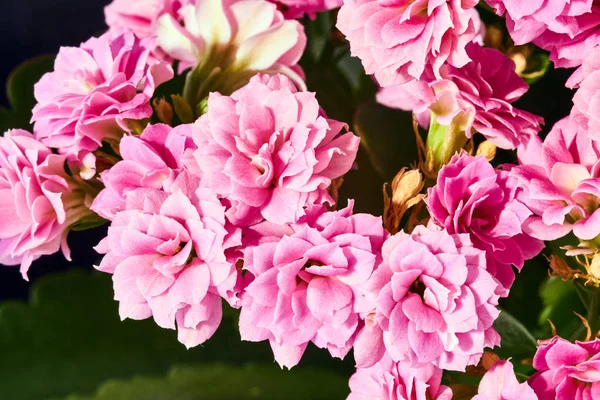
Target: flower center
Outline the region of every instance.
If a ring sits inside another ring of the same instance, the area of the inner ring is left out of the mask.
[[[421,298],[423,301],[424,297],[424,293],[426,289],[425,285],[422,281],[420,277],[419,277],[412,283],[409,289],[409,292],[418,294]]]

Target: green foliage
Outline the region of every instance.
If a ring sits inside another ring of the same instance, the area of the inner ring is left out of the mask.
[[[494,327],[501,337],[501,346],[493,349],[500,357],[505,358],[512,357],[516,359],[525,359],[533,356],[536,351],[537,345],[536,340],[523,324],[503,309],[494,324]]]
[[[543,338],[552,336],[551,328],[549,322],[550,320],[555,327],[559,336],[569,338],[578,330],[582,327],[582,323],[580,319],[576,317],[575,312],[581,315],[585,315],[585,308],[579,297],[572,281],[564,281],[558,277],[554,277],[547,280],[540,288],[539,293],[543,303],[544,307],[538,318],[538,322],[541,328],[538,336]]]
[[[8,98],[11,108],[0,108],[0,133],[2,134],[9,129],[19,128],[31,130],[31,126],[30,122],[33,108],[36,103],[34,96],[34,86],[45,73],[53,70],[54,58],[56,57],[52,55],[44,55],[29,60],[20,65],[12,71],[8,79],[6,89]]]
[[[349,392],[347,379],[327,370],[296,368],[290,371],[284,371],[273,365],[249,365],[242,368],[215,364],[206,366],[188,367],[178,367],[171,370],[167,377],[158,378],[138,377],[128,381],[110,381],[102,385],[94,396],[70,396],[64,400],[113,400],[117,399],[138,400],[247,400],[251,399],[274,400],[278,399],[299,400],[343,400]]]
[[[203,345],[188,351],[177,341],[175,332],[158,327],[152,320],[119,322],[117,304],[114,300],[110,275],[94,272],[73,271],[66,274],[52,275],[43,279],[32,288],[31,305],[10,301],[0,305],[0,352],[2,359],[0,366],[0,393],[10,400],[37,400],[65,396],[71,393],[91,393],[101,383],[109,379],[129,378],[134,375],[165,374],[172,365],[192,362],[242,364],[249,362],[272,363],[273,357],[267,343],[241,342],[234,311],[226,312],[221,326],[213,338]],[[327,353],[309,347],[302,366],[316,365],[341,370],[349,377],[352,362],[350,357],[346,363],[332,359]]]

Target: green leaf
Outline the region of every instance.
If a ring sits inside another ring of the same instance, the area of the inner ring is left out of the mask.
[[[110,381],[102,385],[96,394],[88,397],[70,396],[64,400],[113,400],[117,399],[136,400],[242,400],[251,399],[274,400],[278,399],[297,400],[343,400],[349,392],[347,379],[325,370],[296,368],[290,371],[284,371],[273,365],[249,365],[242,368],[216,364],[198,367],[178,367],[171,370],[167,377],[159,378],[137,377],[129,381]]]
[[[544,307],[538,318],[538,322],[541,328],[539,337],[551,337],[551,329],[548,320],[553,323],[559,336],[569,338],[582,326],[581,320],[573,313],[575,312],[585,316],[585,308],[579,297],[572,281],[566,282],[556,276],[547,280],[540,288],[540,294]]]
[[[361,137],[361,144],[367,151],[373,165],[386,181],[390,181],[402,167],[407,167],[418,160],[417,142],[413,128],[411,113],[385,107],[373,100],[366,103],[357,111],[354,121],[355,132]]]
[[[175,331],[159,328],[152,319],[141,321],[119,320],[117,304],[113,299],[112,281],[110,275],[97,272],[73,271],[65,274],[54,274],[44,278],[33,286],[31,303],[8,302],[0,304],[0,352],[2,359],[0,366],[0,392],[3,398],[14,400],[35,400],[65,396],[71,393],[90,393],[106,380],[114,378],[128,378],[134,375],[165,374],[172,365],[196,362],[220,362],[234,364],[253,362],[274,362],[268,343],[241,342],[234,313],[225,308],[224,320],[215,335],[202,346],[189,350],[177,341]],[[325,352],[309,346],[301,365],[316,365],[338,369],[349,375],[352,368],[351,357],[345,363],[333,359]]]
[[[494,327],[501,337],[501,346],[493,350],[502,358],[512,357],[516,359],[522,359],[530,357],[536,352],[537,346],[537,341],[533,336],[521,323],[505,310],[501,310],[501,313],[494,323]]]
[[[176,115],[178,116],[182,123],[187,124],[194,123],[195,119],[194,113],[189,103],[180,95],[172,94],[171,98]]]
[[[321,58],[333,26],[332,19],[332,11],[327,11],[329,12],[317,13],[316,18],[312,19],[306,17],[303,21],[307,38],[307,51],[315,62],[318,62]]]

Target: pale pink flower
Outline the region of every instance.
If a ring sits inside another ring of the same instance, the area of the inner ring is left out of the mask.
[[[275,4],[262,0],[198,0],[193,4],[184,5],[178,12],[182,23],[170,14],[164,14],[158,19],[155,30],[159,45],[166,54],[180,62],[180,70],[197,66],[198,79],[207,80],[204,84],[219,92],[230,93],[247,83],[250,77],[259,72],[272,73],[284,73],[294,79],[299,86],[304,86],[303,79],[294,69],[306,46],[306,38],[303,27],[298,21],[286,20]]]
[[[274,223],[294,222],[304,214],[304,208],[313,204],[334,203],[327,190],[332,180],[345,174],[353,165],[359,145],[359,138],[350,132],[342,133],[348,126],[335,120],[326,119],[319,115],[319,106],[314,93],[298,92],[291,80],[282,75],[261,75],[253,77],[250,83],[229,96],[212,93],[208,101],[208,111],[195,123],[194,140],[198,148],[194,154],[202,174],[203,185],[214,190],[231,205],[227,215],[231,222],[241,226],[248,226],[265,219]]]
[[[31,133],[21,130],[8,130],[0,140],[0,264],[9,265],[19,265],[23,277],[27,280],[27,272],[32,262],[41,256],[56,253],[61,249],[66,258],[70,258],[70,251],[66,239],[70,226],[86,216],[92,214],[86,206],[86,194],[67,173],[65,169],[66,157],[54,153],[33,137]]]
[[[559,337],[555,337],[541,343],[534,358],[533,367],[538,371],[529,380],[529,384],[537,395],[539,400],[567,399],[571,400],[590,400],[600,398],[600,339],[586,342],[577,341],[573,343]]]
[[[124,29],[132,31],[138,38],[150,37],[155,35],[155,25],[158,18],[166,13],[178,19],[178,12],[181,7],[186,4],[191,4],[194,0],[113,0],[104,10],[107,25],[114,30]]]
[[[421,79],[423,74],[430,71],[440,79],[440,69],[444,62],[460,68],[470,60],[465,50],[465,46],[472,41],[477,33],[472,10],[478,2],[474,0],[350,0],[345,2],[338,15],[337,27],[346,37],[350,43],[352,55],[360,58],[367,73],[373,74],[381,86],[386,86],[404,83],[413,79]]]
[[[556,66],[568,68],[580,65],[584,57],[596,46],[600,43],[600,5],[594,0],[523,1],[517,0],[485,0],[489,5],[493,7],[498,15],[505,15],[508,29],[511,36],[517,45],[521,45],[531,42],[550,52],[550,58]]]
[[[290,368],[298,363],[308,343],[312,342],[319,347],[328,349],[332,356],[343,358],[352,347],[355,333],[359,325],[363,287],[380,261],[380,248],[387,235],[382,226],[381,218],[365,214],[352,214],[352,205],[338,212],[326,212],[324,207],[315,206],[298,223],[291,225],[291,232],[277,241],[267,241],[255,246],[247,247],[244,253],[244,269],[255,277],[243,294],[240,318],[240,331],[243,340],[258,341],[269,340],[277,362],[281,365]]]
[[[467,366],[477,364],[485,347],[493,347],[500,343],[500,337],[491,325],[499,314],[497,288],[498,284],[486,269],[485,252],[474,247],[466,234],[450,234],[444,230],[419,226],[409,235],[401,231],[384,242],[382,253],[384,261],[372,278],[384,286],[379,291],[375,313],[376,324],[366,319],[367,325],[358,335],[355,345],[355,355],[358,366],[369,366],[383,356],[381,340],[388,355],[395,361],[407,362],[414,366],[432,365],[442,369],[464,371]],[[366,285],[369,290],[377,289],[377,285]]]
[[[107,219],[112,220],[116,212],[123,210],[125,206],[126,193],[139,187],[158,189],[164,189],[165,185],[173,181],[183,167],[182,163],[186,155],[186,151],[195,149],[192,138],[192,125],[183,125],[173,128],[165,124],[147,125],[141,136],[130,135],[123,137],[120,143],[120,154],[123,160],[118,162],[109,169],[101,173],[100,178],[105,187],[94,200],[91,208],[98,214]]]
[[[439,172],[436,185],[428,189],[427,205],[431,219],[434,223],[444,228],[450,233],[468,233],[474,246],[485,251],[487,256],[487,269],[501,284],[499,294],[506,296],[514,280],[515,276],[511,264],[521,270],[525,261],[534,257],[543,249],[544,243],[531,237],[523,232],[522,223],[533,214],[522,202],[517,199],[517,194],[520,190],[517,180],[506,171],[496,170],[483,156],[473,157],[463,152],[454,156]]]
[[[409,363],[394,362],[386,355],[381,361],[369,368],[358,368],[350,379],[349,384],[351,392],[346,400],[448,400],[452,399],[452,392],[450,388],[441,384],[442,370],[432,365],[428,365],[417,368],[411,367]]]
[[[447,64],[440,71],[441,79],[434,80],[430,77],[424,81],[413,81],[387,88],[378,94],[378,101],[390,107],[414,111],[420,124],[427,126],[431,112],[435,114],[437,123],[446,126],[457,124],[465,131],[468,138],[475,132],[481,133],[491,142],[500,148],[513,149],[539,132],[543,118],[513,107],[512,103],[518,100],[528,89],[527,84],[516,74],[514,62],[497,50],[490,48],[484,48],[474,42],[466,46],[467,53],[472,60],[460,69]]]
[[[115,36],[109,32],[98,38],[92,38],[78,47],[61,47],[55,62],[54,71],[44,75],[35,86],[35,97],[38,103],[33,110],[34,131],[36,138],[49,147],[57,148],[62,153],[77,156],[80,151],[93,151],[100,147],[103,141],[118,141],[124,133],[131,131],[152,115],[152,109],[149,102],[156,86],[172,78],[173,72],[170,66],[164,63],[156,62],[149,64],[148,59],[152,39],[137,39],[131,31]]]
[[[535,393],[527,383],[520,384],[517,379],[514,372],[513,366],[510,361],[503,360],[495,363],[486,373],[480,382],[477,395],[471,400],[539,400]]]
[[[598,208],[600,201],[600,143],[592,139],[584,127],[571,115],[556,123],[544,141],[535,136],[525,145],[518,149],[519,165],[510,169],[511,173],[519,179],[519,185],[524,188],[519,197],[534,214],[525,221],[522,229],[530,235],[542,240],[554,240],[567,234],[571,231],[580,239],[591,240],[600,234],[600,212]]]
[[[145,319],[152,316],[158,325],[164,328],[177,329],[179,341],[189,348],[200,344],[210,338],[220,324],[222,313],[221,296],[229,300],[236,284],[238,272],[233,264],[226,259],[224,250],[240,244],[239,231],[226,227],[224,208],[214,194],[199,186],[199,180],[184,170],[177,177],[168,191],[145,188],[139,188],[126,193],[125,209],[117,212],[109,228],[108,235],[95,249],[105,255],[97,269],[113,275],[115,298],[119,303],[120,318]]]
[[[600,47],[597,48],[585,58],[582,65],[578,71],[570,78],[569,82],[578,88],[573,98],[573,109],[571,113],[575,119],[583,129],[587,131],[587,135],[593,140],[600,141],[600,111],[599,107],[600,101]]]
[[[343,0],[268,0],[278,5],[284,16],[289,19],[300,18],[307,15],[314,19],[317,12],[322,12],[338,8],[343,4]]]

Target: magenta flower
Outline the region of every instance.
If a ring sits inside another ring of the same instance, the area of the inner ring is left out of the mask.
[[[411,235],[401,232],[391,237],[384,243],[382,253],[384,261],[374,277],[384,284],[377,298],[376,318],[378,325],[370,328],[371,334],[367,341],[361,336],[354,354],[363,355],[370,349],[380,349],[381,332],[386,351],[394,361],[408,362],[413,366],[433,365],[442,369],[464,371],[466,366],[477,364],[485,347],[493,347],[499,344],[500,338],[492,326],[499,313],[497,307],[498,297],[496,293],[498,284],[486,269],[485,252],[474,247],[467,234],[450,234],[444,230],[436,230],[418,226]],[[357,364],[368,366],[373,360],[367,361],[357,357]],[[387,273],[389,279],[381,279],[381,273]]]
[[[78,187],[76,183],[65,171],[65,157],[53,153],[45,146],[35,139],[31,133],[21,130],[8,130],[0,140],[0,211],[0,264],[9,265],[19,265],[23,278],[27,280],[27,272],[32,262],[42,256],[56,253],[60,248],[68,260],[71,254],[66,239],[70,226],[91,213],[85,205],[87,201],[85,192]]]
[[[472,9],[477,4],[477,0],[440,0],[436,1],[420,0],[413,1],[403,0],[392,1],[378,0],[346,0],[338,15],[337,27],[346,37],[350,43],[352,55],[360,58],[367,73],[373,74],[381,86],[386,86],[403,83],[413,79],[421,79],[424,73],[432,72],[436,77],[440,78],[440,68],[445,62],[457,67],[462,67],[470,60],[465,50],[465,46],[472,41],[477,33]]]
[[[571,84],[578,76],[581,82],[577,82],[578,89],[573,98],[573,109],[571,113],[581,125],[586,126],[587,135],[593,140],[600,141],[600,111],[598,107],[600,100],[600,48],[597,48],[584,59],[582,66],[570,79]]]
[[[290,368],[298,363],[308,343],[312,342],[320,348],[327,348],[332,356],[343,358],[353,345],[354,336],[359,324],[361,307],[359,303],[365,284],[380,261],[381,246],[387,235],[382,226],[381,218],[365,214],[353,214],[351,206],[336,212],[326,212],[324,207],[315,207],[296,224],[291,226],[293,232],[276,242],[267,242],[245,249],[244,268],[255,277],[242,295],[242,307],[240,317],[240,331],[243,340],[256,341],[269,340],[277,362],[281,365]]]
[[[184,5],[192,3],[192,0],[113,0],[112,3],[105,7],[105,13],[106,23],[111,29],[116,30],[122,29],[131,31],[139,38],[143,38],[150,37],[155,35],[155,25],[158,18],[163,15],[167,14],[177,18],[179,9]]]
[[[527,383],[520,384],[517,379],[514,372],[513,366],[510,361],[503,360],[495,363],[486,373],[480,382],[479,386],[478,393],[472,400],[538,400],[538,397]]]
[[[436,116],[436,123],[447,126],[455,124],[461,127],[469,138],[475,132],[482,133],[490,142],[503,149],[514,149],[520,144],[528,141],[530,137],[537,134],[541,128],[542,118],[512,106],[528,89],[527,84],[516,74],[514,62],[495,49],[482,47],[474,42],[466,46],[467,53],[472,60],[460,69],[448,64],[440,70],[441,79],[424,82],[415,81],[386,88],[378,94],[378,101],[390,107],[415,111],[420,124],[427,126],[432,111]]]
[[[474,246],[486,252],[487,258],[487,271],[501,283],[499,295],[506,296],[514,280],[515,275],[511,265],[516,266],[519,270],[524,266],[524,261],[533,258],[543,249],[544,245],[542,241],[534,239],[523,232],[522,225],[532,213],[517,197],[517,193],[520,189],[515,178],[510,176],[507,171],[495,170],[483,156],[475,157],[462,153],[454,156],[449,163],[440,170],[436,185],[428,190],[427,205],[432,221],[452,234],[459,233],[468,233]]]
[[[579,400],[590,400],[600,398],[600,339],[587,342],[578,342],[572,343],[559,337],[555,337],[541,343],[534,358],[533,365],[537,372],[528,381],[540,400],[568,399]]]
[[[95,199],[91,208],[98,214],[107,219],[112,220],[117,212],[125,209],[126,193],[140,187],[156,189],[162,189],[174,180],[183,167],[182,163],[187,150],[195,149],[192,138],[192,125],[183,125],[173,128],[163,124],[148,125],[141,136],[125,136],[120,143],[120,154],[123,159],[101,174],[101,179],[105,187]]]
[[[530,141],[519,149],[519,166],[510,169],[511,174],[518,178],[519,184],[524,189],[519,196],[534,214],[525,221],[523,229],[527,234],[542,240],[554,240],[567,234],[572,230],[576,237],[585,240],[591,240],[600,234],[600,212],[598,208],[600,201],[600,177],[599,173],[600,159],[600,144],[592,139],[576,118],[571,116],[557,122],[544,141],[537,137],[532,137]]]
[[[294,222],[304,214],[304,208],[313,204],[334,203],[327,190],[332,180],[345,174],[351,167],[355,159],[359,144],[359,138],[350,132],[341,134],[347,127],[342,123],[322,117],[314,93],[298,92],[292,82],[285,76],[260,75],[253,78],[248,85],[229,96],[211,93],[208,103],[208,111],[196,123],[193,137],[198,149],[194,154],[202,174],[203,185],[212,189],[232,205],[227,214],[231,222],[241,226],[248,226],[265,219],[274,223]]]
[[[220,323],[222,314],[221,297],[229,299],[234,296],[233,290],[237,280],[237,271],[233,263],[227,260],[224,253],[226,249],[240,244],[239,231],[225,225],[224,208],[214,194],[199,186],[199,179],[185,171],[179,174],[167,191],[155,189],[139,188],[126,193],[125,209],[116,213],[108,232],[108,236],[98,244],[97,251],[105,255],[97,269],[113,275],[115,298],[119,303],[120,318],[143,319],[152,316],[158,325],[164,328],[177,329],[179,341],[189,348],[202,343],[212,336]]]
[[[593,0],[566,0],[544,1],[494,0],[485,0],[489,5],[493,7],[499,16],[505,14],[509,33],[517,45],[525,44],[531,42],[550,52],[550,58],[556,66],[568,68],[580,65],[584,57],[596,46],[600,43],[600,6]]]
[[[342,6],[343,2],[342,0],[269,0],[278,5],[279,8],[283,13],[286,18],[291,19],[300,18],[307,15],[314,19],[317,12],[322,12],[338,8]]]
[[[409,363],[395,362],[386,356],[380,362],[369,368],[358,368],[354,375],[350,378],[349,384],[351,392],[346,400],[426,400],[450,400],[453,396],[450,388],[441,384],[442,371],[432,365],[428,365],[418,368],[412,367]]]
[[[153,115],[149,101],[156,86],[172,78],[173,72],[170,66],[164,63],[149,64],[148,59],[151,39],[137,39],[131,32],[115,36],[109,32],[98,38],[93,38],[82,44],[80,48],[62,47],[55,62],[55,71],[44,75],[35,86],[35,96],[38,103],[33,110],[34,131],[36,138],[49,147],[57,148],[62,153],[77,156],[80,151],[93,151],[100,147],[103,141],[118,141],[125,132],[130,132],[145,119]]]

